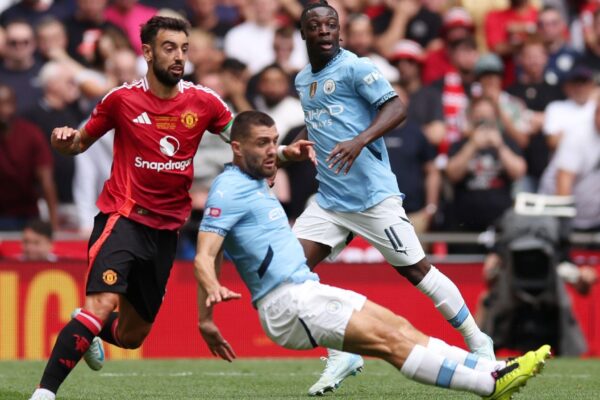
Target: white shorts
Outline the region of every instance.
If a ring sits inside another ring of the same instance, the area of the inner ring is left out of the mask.
[[[298,238],[324,244],[331,247],[330,259],[334,259],[346,245],[350,234],[359,235],[380,251],[383,256],[391,265],[399,267],[414,265],[426,256],[415,231],[402,206],[402,199],[398,196],[393,196],[362,212],[339,212],[323,209],[313,199],[306,209],[296,221],[293,227],[293,231]]]
[[[345,331],[353,312],[361,310],[366,300],[365,296],[354,292],[322,284],[316,281],[307,281],[301,284],[283,283],[257,302],[257,307],[262,327],[268,337],[276,343],[286,348],[299,350],[310,349],[319,346],[341,350],[343,346]]]

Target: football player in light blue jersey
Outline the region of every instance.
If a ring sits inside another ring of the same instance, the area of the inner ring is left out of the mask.
[[[222,301],[237,299],[242,296],[219,284],[218,277],[223,251],[227,252],[250,291],[264,331],[274,342],[286,348],[300,350],[323,346],[378,357],[392,364],[408,377],[422,383],[474,393],[489,399],[508,398],[541,368],[550,351],[548,345],[509,362],[487,360],[419,332],[405,319],[353,292],[322,284],[308,266],[301,245],[289,227],[285,214],[278,200],[270,192],[266,179],[275,174],[278,136],[274,121],[264,113],[249,110],[237,116],[231,130],[231,144],[234,155],[233,162],[213,183],[208,197],[206,212],[200,227],[196,257],[194,263],[198,283],[199,329],[212,353],[230,362],[236,357],[234,350],[221,334],[212,317],[214,305]],[[310,157],[311,142],[296,142],[287,154],[297,160]]]
[[[360,235],[380,251],[392,266],[432,300],[447,321],[462,334],[470,351],[491,359],[495,359],[492,340],[478,328],[455,284],[428,262],[414,230],[402,206],[403,198],[391,169],[382,136],[406,119],[405,108],[392,88],[373,64],[367,58],[360,58],[339,46],[339,20],[336,10],[323,0],[306,5],[301,17],[301,34],[306,43],[310,63],[296,76],[296,87],[304,110],[306,127],[297,138],[314,141],[318,163],[317,167],[318,193],[295,223],[293,230],[302,244],[309,266],[313,268],[326,257],[335,257],[354,235]],[[362,368],[363,362],[359,356],[330,351],[326,367],[318,382],[309,389],[309,395],[319,395],[337,388],[343,379]],[[279,153],[286,156],[283,147]]]

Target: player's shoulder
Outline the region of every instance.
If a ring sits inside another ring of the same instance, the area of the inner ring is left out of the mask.
[[[147,82],[143,79],[139,79],[131,82],[125,83],[112,89],[102,98],[102,103],[108,100],[113,101],[117,99],[133,95],[135,95],[141,91],[147,90]]]
[[[221,97],[219,96],[217,92],[212,89],[202,85],[194,83],[190,81],[180,80],[180,86],[181,92],[187,95],[192,96],[199,97],[197,98],[216,99],[222,101]]]
[[[222,172],[216,177],[211,186],[210,194],[214,196],[217,195],[222,198],[231,200],[240,199],[244,199],[248,192],[253,191],[256,187],[256,181],[240,170],[231,164],[227,164],[223,172]]]

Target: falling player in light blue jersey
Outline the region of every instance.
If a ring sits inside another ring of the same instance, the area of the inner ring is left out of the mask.
[[[495,358],[491,339],[478,328],[455,284],[428,262],[414,230],[402,206],[404,195],[400,192],[395,175],[391,171],[386,148],[382,136],[405,119],[405,109],[390,84],[367,58],[360,58],[339,46],[339,20],[336,10],[322,0],[307,5],[301,16],[301,34],[306,43],[310,64],[297,74],[295,83],[305,115],[306,128],[297,137],[314,141],[318,163],[317,168],[318,191],[316,198],[296,221],[293,230],[302,244],[309,266],[313,268],[326,257],[333,257],[356,235],[360,235],[381,252],[386,259],[397,271],[431,299],[447,321],[462,334],[470,351],[493,360]],[[319,395],[337,388],[344,378],[362,369],[363,360],[355,355],[330,351],[326,367],[318,382],[309,389],[309,395]]]
[[[285,348],[300,350],[323,346],[381,358],[393,365],[409,378],[422,383],[474,393],[489,399],[508,399],[539,371],[549,354],[549,345],[509,362],[488,360],[425,335],[416,329],[405,319],[353,292],[319,283],[317,275],[308,268],[302,247],[290,228],[282,206],[268,188],[267,179],[276,173],[277,132],[273,119],[261,112],[249,111],[237,115],[231,130],[231,144],[234,155],[233,162],[215,180],[208,195],[206,212],[199,229],[197,253],[194,262],[195,272],[198,282],[199,329],[212,353],[230,362],[236,357],[233,348],[223,337],[213,318],[214,305],[222,301],[237,299],[241,296],[220,284],[218,277],[223,251],[231,258],[244,282],[249,289],[263,329],[268,337]],[[296,160],[309,155],[310,142],[295,142]]]

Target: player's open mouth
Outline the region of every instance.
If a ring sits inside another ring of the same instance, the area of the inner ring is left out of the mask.
[[[320,46],[321,50],[328,51],[332,49],[333,45],[333,43],[329,42],[323,42],[319,43],[319,48]]]
[[[173,66],[169,68],[173,73],[177,73],[178,74],[183,72],[183,66]]]
[[[276,162],[275,159],[271,159],[273,160],[269,160],[265,161],[264,166],[268,168],[274,167]]]

